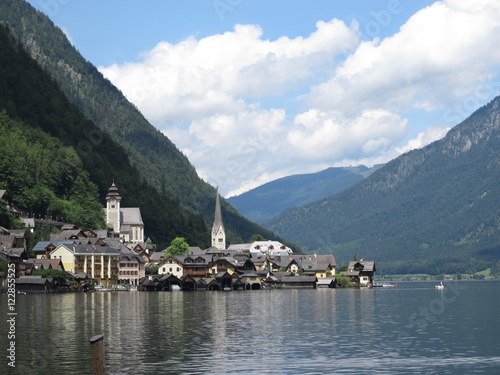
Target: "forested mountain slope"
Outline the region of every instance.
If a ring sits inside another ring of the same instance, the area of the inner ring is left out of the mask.
[[[92,152],[97,148],[104,148],[103,139],[112,140],[121,146],[125,154],[124,160],[114,159],[118,163],[125,163],[127,159],[137,172],[131,177],[141,182],[196,214],[201,214],[208,228],[212,224],[216,193],[214,188],[199,178],[194,167],[169,139],[151,125],[134,106],[89,62],[71,45],[62,31],[52,23],[50,19],[23,0],[1,0],[0,5],[0,22],[7,24],[15,37],[35,60],[44,68],[57,83],[70,102],[76,105],[85,116],[97,125],[95,132],[86,132],[80,147],[82,152]],[[233,243],[247,241],[254,234],[260,234],[266,238],[278,239],[273,233],[244,218],[231,206],[222,200],[222,213],[229,241]],[[105,195],[110,183],[91,175],[92,180],[98,185],[101,200]],[[125,185],[116,179],[118,185]]]
[[[366,259],[374,259],[384,266],[384,272],[427,272],[431,273],[475,271],[489,267],[500,259],[500,98],[498,97],[450,131],[445,138],[420,149],[409,152],[390,162],[359,183],[336,195],[299,208],[287,210],[270,221],[269,228],[297,243],[307,250],[333,252],[340,263],[348,260],[356,253]]]
[[[0,160],[0,184],[10,192],[17,206],[32,214],[63,217],[82,227],[104,227],[104,218],[102,214],[103,200],[96,186],[109,187],[114,179],[119,185],[123,206],[140,206],[147,234],[161,246],[167,244],[176,236],[184,236],[193,245],[209,244],[208,229],[202,217],[182,208],[177,200],[168,198],[140,179],[138,171],[130,164],[124,150],[83,115],[76,106],[69,102],[57,85],[11,36],[6,26],[0,25],[0,128],[0,145],[3,145]]]
[[[292,175],[275,180],[258,187],[235,197],[228,198],[227,201],[231,204],[243,215],[251,220],[262,223],[288,208],[301,206],[314,201],[331,196],[343,190],[366,177],[379,167],[369,168],[361,165],[356,167],[332,167],[316,173]]]

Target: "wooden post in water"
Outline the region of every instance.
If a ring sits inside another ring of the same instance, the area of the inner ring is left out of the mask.
[[[104,335],[97,335],[92,337],[89,341],[91,346],[91,350],[93,375],[106,375],[105,364],[104,357],[105,359],[104,340]]]

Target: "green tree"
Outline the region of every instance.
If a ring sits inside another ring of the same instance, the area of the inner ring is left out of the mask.
[[[254,234],[251,238],[249,242],[252,243],[256,241],[266,241],[266,240],[262,235],[258,234]]]
[[[337,285],[338,288],[348,288],[352,287],[352,283],[351,278],[345,275],[339,274],[334,277],[336,277]]]
[[[171,242],[169,247],[166,248],[167,252],[164,256],[173,255],[180,255],[187,254],[189,246],[188,244],[183,237],[175,237]]]

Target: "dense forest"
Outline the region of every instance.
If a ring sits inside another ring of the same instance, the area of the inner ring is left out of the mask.
[[[350,259],[355,252],[366,259],[375,259],[384,265],[384,273],[434,273],[459,272],[470,273],[493,266],[500,258],[500,161],[498,152],[500,143],[500,98],[497,98],[451,130],[445,138],[422,149],[412,151],[393,160],[356,185],[334,196],[294,209],[287,210],[270,221],[269,228],[308,249],[317,249],[334,254],[340,263]]]
[[[166,246],[175,236],[183,236],[190,244],[204,246],[209,243],[208,229],[202,217],[183,209],[177,201],[159,193],[156,189],[141,180],[138,172],[129,162],[124,150],[81,114],[78,108],[67,100],[56,84],[22,48],[16,44],[5,26],[0,26],[0,142],[3,151],[0,157],[0,183],[9,190],[16,205],[30,213],[62,217],[81,227],[104,227],[104,219],[102,215],[103,199],[114,178],[119,187],[123,206],[140,206],[148,235],[162,246]],[[100,195],[97,186],[106,186],[105,193]]]
[[[80,154],[87,153],[85,160],[96,167],[97,160],[91,161],[96,148],[110,155],[120,146],[120,156],[116,155],[108,160],[133,167],[135,172],[115,176],[115,180],[129,205],[137,205],[142,190],[128,187],[140,185],[156,198],[147,201],[152,207],[151,215],[146,215],[151,221],[149,226],[156,232],[166,224],[166,237],[175,230],[170,230],[165,220],[153,215],[156,211],[162,212],[162,207],[155,207],[155,201],[165,201],[174,206],[180,205],[179,213],[169,216],[174,220],[186,216],[186,220],[195,222],[194,232],[202,231],[199,217],[203,217],[203,226],[209,228],[212,224],[216,192],[214,188],[199,178],[194,167],[172,142],[146,120],[137,108],[70,44],[63,32],[44,14],[35,10],[30,4],[22,0],[2,0],[0,4],[0,21],[8,25],[15,38],[54,80],[64,94],[96,127],[82,135],[79,141],[74,144]],[[270,239],[279,239],[275,234],[246,219],[224,200],[221,200],[223,217],[229,243],[246,242],[255,233]],[[105,196],[112,177],[111,168],[94,168],[90,174],[91,180],[97,185],[101,199]],[[55,129],[65,121],[57,121],[49,132],[59,138],[64,138],[64,126],[59,130]],[[178,236],[200,238],[198,234],[186,235],[184,230]],[[109,150],[104,150],[112,140],[116,144]],[[149,209],[141,204],[143,213]],[[294,244],[288,243],[292,248],[297,248]],[[197,240],[189,244],[196,244],[201,241]],[[8,113],[14,108],[7,108]],[[204,238],[208,236],[207,228]]]
[[[0,188],[8,189],[14,197],[17,206],[29,209],[27,213],[31,216],[41,212],[58,220],[64,220],[83,228],[105,228],[105,224],[102,207],[98,199],[98,193],[96,185],[90,181],[88,172],[84,168],[81,160],[74,148],[65,146],[57,139],[52,137],[40,130],[12,120],[4,109],[0,114],[0,150]]]

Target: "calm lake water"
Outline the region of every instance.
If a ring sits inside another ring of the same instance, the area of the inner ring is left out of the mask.
[[[433,282],[400,283],[396,288],[376,288],[368,290],[274,290],[218,292],[113,292],[48,295],[16,295],[16,370],[9,369],[5,354],[0,365],[0,374],[91,374],[89,338],[104,333],[108,374],[404,374],[500,374],[500,281],[446,282],[444,291],[435,290]],[[1,315],[7,328],[7,295],[1,294]],[[8,352],[6,329],[0,338],[3,353]]]

